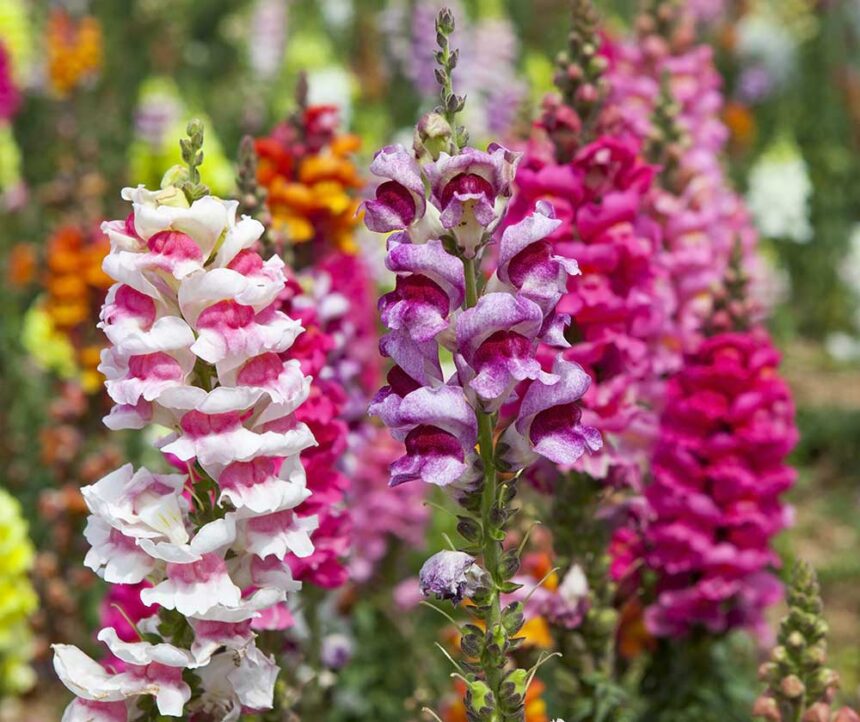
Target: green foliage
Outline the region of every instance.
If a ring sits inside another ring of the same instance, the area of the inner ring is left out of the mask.
[[[419,709],[426,704],[434,704],[450,690],[447,663],[440,655],[433,652],[433,643],[438,637],[439,627],[437,615],[427,614],[404,615],[389,607],[364,599],[352,609],[353,634],[355,638],[355,656],[339,674],[334,707],[326,719],[332,722],[402,721],[423,719]],[[420,660],[415,654],[421,649]]]
[[[703,634],[697,637],[679,640],[661,640],[650,659],[640,684],[642,707],[639,722],[748,722],[754,696],[755,664],[755,653],[748,638],[741,634],[718,640]]]

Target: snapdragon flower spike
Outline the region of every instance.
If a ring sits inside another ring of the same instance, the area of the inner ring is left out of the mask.
[[[769,570],[780,561],[771,547],[771,539],[790,522],[790,511],[779,498],[793,484],[794,472],[784,461],[797,439],[791,394],[777,371],[779,356],[763,328],[747,332],[722,333],[706,340],[698,352],[689,356],[681,372],[669,381],[667,401],[653,463],[653,481],[646,489],[650,520],[643,537],[643,560],[656,576],[656,598],[646,611],[646,622],[654,635],[680,637],[701,626],[715,633],[741,627],[762,631],[764,609],[780,598],[781,586]]]
[[[611,105],[630,109],[619,119],[625,132],[645,142],[667,137],[667,130],[686,141],[669,143],[658,162],[674,168],[650,193],[647,215],[662,229],[663,241],[655,260],[665,278],[663,285],[670,311],[662,334],[671,346],[662,353],[673,372],[680,368],[685,353],[694,351],[702,339],[704,323],[709,320],[714,307],[715,290],[721,287],[734,251],[739,244],[744,268],[753,280],[752,295],[761,296],[764,270],[757,252],[758,236],[743,200],[732,187],[720,159],[730,136],[723,119],[725,102],[722,91],[723,80],[715,64],[713,48],[706,44],[674,43],[660,36],[652,22],[641,22],[642,35],[605,45]],[[688,2],[664,7],[667,22],[682,27],[691,10]],[[659,128],[661,101],[667,91],[673,107],[668,119],[672,128]]]
[[[170,185],[155,193],[140,188],[122,191],[134,208],[126,220],[103,224],[112,246],[104,269],[118,281],[107,296],[100,323],[111,344],[101,358],[108,392],[116,405],[104,422],[112,428],[142,428],[151,422],[166,426],[171,432],[155,444],[182,473],[162,474],[125,465],[82,491],[91,514],[85,534],[92,546],[84,562],[110,583],[139,585],[139,602],[152,613],[134,613],[147,641],[123,638],[110,626],[98,634],[116,661],[116,670],[102,666],[71,646],[56,645],[55,668],[63,683],[79,697],[66,711],[65,720],[136,720],[139,696],[152,696],[159,714],[174,717],[213,714],[236,720],[243,709],[271,708],[278,665],[256,647],[254,622],[279,607],[300,585],[292,579],[291,563],[314,553],[311,535],[321,522],[306,506],[310,493],[300,456],[317,443],[309,426],[300,417],[312,384],[290,351],[304,327],[279,307],[286,283],[283,262],[276,258],[264,261],[254,249],[264,228],[251,218],[235,219],[237,204],[208,196],[189,202],[184,192]],[[162,636],[177,625],[172,614],[186,619],[193,634],[190,644]]]
[[[640,144],[609,129],[592,142],[580,147],[565,145],[563,159],[554,158],[553,129],[544,117],[518,170],[516,192],[509,219],[518,222],[506,227],[501,240],[499,278],[539,302],[532,285],[545,288],[560,317],[573,317],[565,358],[581,365],[594,381],[581,402],[588,424],[598,429],[607,441],[600,454],[581,458],[577,471],[638,487],[657,422],[652,391],[666,355],[661,349],[665,300],[654,260],[659,249],[659,236],[638,219],[646,213],[646,196],[656,169],[642,161]],[[549,221],[526,215],[551,200],[559,221],[542,240],[532,240]],[[557,264],[565,264],[566,281],[550,285]],[[540,354],[548,362],[551,352]]]
[[[589,386],[588,375],[575,363],[558,363],[549,374],[536,355],[541,344],[563,348],[568,315],[556,313],[556,306],[577,266],[573,260],[556,257],[546,240],[561,224],[548,203],[508,224],[508,203],[520,155],[494,143],[485,150],[465,146],[466,130],[452,126],[465,100],[452,92],[450,79],[457,60],[448,43],[454,22],[450,11],[444,9],[436,22],[442,106],[417,124],[413,158],[403,147],[389,146],[378,153],[370,170],[383,178],[374,199],[364,204],[369,229],[396,232],[389,240],[386,264],[397,276],[395,289],[380,301],[381,318],[391,331],[380,342],[380,351],[394,362],[385,385],[369,407],[404,445],[405,454],[390,465],[392,487],[418,480],[453,489],[463,509],[458,530],[469,544],[468,551],[441,551],[426,562],[420,574],[422,593],[458,602],[469,596],[475,604],[469,609],[489,633],[473,639],[467,684],[482,691],[479,700],[470,693],[465,701],[469,719],[516,719],[523,707],[525,691],[502,681],[523,615],[502,612],[502,594],[509,591],[516,566],[502,548],[507,521],[513,516],[511,487],[498,481],[499,468],[516,474],[540,457],[570,465],[602,443],[596,431],[581,425],[577,402]],[[500,428],[497,411],[521,397],[521,418]],[[454,359],[454,373],[443,371],[442,350]],[[527,678],[525,669],[509,673]],[[516,454],[501,455],[516,446]]]
[[[396,363],[385,386],[371,403],[370,412],[380,417],[406,445],[407,455],[392,466],[392,484],[418,479],[445,486],[458,482],[467,485],[481,474],[474,446],[476,439],[475,407],[493,413],[513,397],[515,386],[538,379],[550,384],[559,378],[544,371],[534,355],[539,342],[565,347],[563,330],[570,318],[554,309],[566,286],[568,275],[578,273],[576,261],[554,255],[545,239],[560,225],[549,203],[540,203],[535,212],[501,233],[498,268],[486,288],[499,289],[482,296],[473,307],[465,308],[466,290],[464,263],[492,240],[502,219],[518,156],[495,144],[486,152],[468,148],[454,157],[441,152],[438,160],[421,164],[402,147],[390,146],[381,150],[372,168],[383,176],[386,189],[365,205],[373,229],[381,217],[400,219],[383,227],[398,231],[389,238],[386,266],[397,274],[395,289],[380,300],[381,319],[392,331],[381,340],[379,349]],[[421,216],[401,213],[403,198],[421,197],[408,206],[438,212],[442,223],[436,230],[444,237],[446,224],[456,250],[449,249],[440,238],[426,238]],[[445,383],[439,359],[441,345],[453,351],[458,370],[457,377]],[[598,443],[591,437],[591,443],[576,443],[572,454],[578,456]],[[519,460],[538,458],[532,451]],[[563,373],[573,373],[573,366],[563,366]]]

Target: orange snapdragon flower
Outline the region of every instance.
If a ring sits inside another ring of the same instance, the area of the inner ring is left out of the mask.
[[[730,131],[730,140],[732,148],[740,152],[748,150],[755,140],[758,131],[754,115],[748,107],[741,103],[734,101],[730,101],[726,104],[723,114],[723,119]]]
[[[267,204],[272,217],[273,230],[292,244],[331,244],[339,250],[350,253],[358,252],[353,235],[360,220],[357,213],[360,201],[357,193],[364,185],[352,157],[360,146],[359,137],[349,134],[338,134],[336,130],[336,110],[328,106],[309,106],[286,123],[277,127],[271,136],[256,140],[258,159],[257,182],[267,190]]]
[[[94,17],[88,15],[76,22],[64,9],[56,8],[50,14],[47,25],[47,45],[48,76],[51,88],[58,97],[65,98],[81,83],[97,74],[103,63],[103,44],[101,23]]]
[[[61,227],[48,239],[44,285],[47,292],[44,302],[44,310],[51,317],[54,327],[67,336],[75,349],[82,387],[89,393],[93,393],[100,388],[103,379],[97,370],[103,339],[94,329],[94,320],[98,315],[98,310],[112,281],[101,269],[102,262],[109,250],[109,241],[101,234],[91,239],[78,227],[69,225]]]

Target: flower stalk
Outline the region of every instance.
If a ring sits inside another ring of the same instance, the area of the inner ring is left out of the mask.
[[[419,577],[424,594],[458,603],[467,598],[472,621],[460,627],[463,660],[453,663],[465,685],[464,702],[469,719],[478,722],[510,722],[523,719],[526,695],[534,670],[517,669],[511,657],[524,622],[523,603],[502,598],[520,588],[512,580],[519,567],[519,548],[504,549],[507,526],[515,514],[516,480],[522,470],[542,457],[561,464],[572,464],[585,452],[599,449],[602,441],[595,430],[581,425],[577,402],[590,384],[580,365],[558,359],[546,369],[536,357],[539,344],[565,348],[564,329],[571,319],[555,311],[570,274],[578,273],[577,262],[554,255],[546,238],[559,224],[549,203],[541,203],[518,223],[504,224],[519,156],[493,142],[485,152],[466,145],[466,130],[454,127],[465,100],[454,93],[450,77],[457,55],[447,43],[454,24],[449,10],[441,12],[436,25],[443,105],[417,123],[413,155],[401,146],[387,146],[376,155],[370,171],[382,178],[374,199],[365,204],[365,221],[371,230],[389,234],[386,265],[398,276],[395,289],[380,300],[381,317],[389,330],[379,347],[395,366],[369,408],[404,442],[406,454],[391,465],[391,485],[420,480],[455,491],[462,548],[438,552],[426,562]],[[446,379],[440,360],[441,348],[452,354],[456,371]]]
[[[124,607],[97,635],[113,655],[103,666],[69,644],[55,644],[54,668],[63,683],[78,696],[63,715],[66,722],[131,719],[153,722],[167,718],[238,719],[243,709],[271,710],[279,666],[258,644],[259,621],[274,614],[301,585],[293,579],[290,563],[315,552],[310,537],[319,520],[297,508],[310,496],[299,454],[317,444],[310,428],[295,417],[308,398],[311,379],[304,374],[292,348],[304,327],[279,308],[286,284],[283,261],[275,257],[265,260],[256,251],[264,227],[249,217],[236,220],[237,203],[210,196],[200,181],[203,125],[193,120],[181,145],[186,167],[171,168],[158,191],[127,187],[122,195],[134,208],[127,218],[102,224],[112,246],[103,268],[114,281],[102,309],[100,326],[109,340],[99,367],[114,405],[104,423],[111,429],[141,429],[155,423],[171,431],[155,444],[175,473],[160,473],[128,464],[81,490],[91,513],[84,533],[91,546],[84,563],[110,584],[131,585],[129,600],[140,603],[134,619]]]

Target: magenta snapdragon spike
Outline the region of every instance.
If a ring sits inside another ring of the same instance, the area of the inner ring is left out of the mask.
[[[574,261],[557,257],[544,240],[562,223],[546,203],[514,225],[505,222],[519,155],[495,143],[484,150],[466,146],[464,129],[451,127],[464,101],[451,90],[451,71],[458,61],[447,40],[454,27],[450,11],[441,12],[437,21],[442,106],[417,125],[414,155],[401,146],[389,146],[378,152],[371,169],[381,180],[374,199],[364,204],[369,228],[389,233],[387,266],[396,276],[396,288],[380,300],[380,314],[389,331],[379,348],[393,363],[386,385],[371,403],[370,413],[379,417],[404,444],[405,454],[391,465],[391,485],[421,482],[454,489],[461,505],[459,531],[467,543],[462,550],[438,552],[423,566],[420,583],[426,594],[458,601],[470,597],[472,614],[483,623],[486,636],[474,625],[465,632],[463,648],[479,663],[469,666],[466,706],[471,718],[482,720],[514,720],[525,695],[526,670],[506,670],[507,659],[523,621],[522,602],[513,602],[502,608],[501,595],[519,588],[512,580],[519,565],[518,554],[502,550],[517,478],[526,465],[541,457],[573,463],[587,451],[601,448],[600,434],[581,423],[578,402],[591,382],[578,363],[563,361],[544,371],[536,355],[540,344],[567,347],[562,328],[571,320],[555,310],[570,273],[579,272]],[[521,397],[520,414],[501,424],[498,409]],[[443,349],[453,357],[455,371],[446,375],[440,356]]]
[[[790,512],[779,498],[792,484],[796,473],[785,462],[797,439],[792,398],[788,387],[778,373],[779,354],[762,328],[744,332],[724,332],[706,340],[668,385],[660,436],[653,462],[653,480],[646,490],[652,519],[645,529],[642,553],[647,566],[656,574],[656,598],[645,614],[650,630],[658,636],[680,636],[702,627],[715,634],[742,626],[761,633],[765,626],[763,611],[781,596],[781,586],[769,570],[779,561],[770,541],[789,522]]]
[[[639,21],[639,37],[607,45],[609,102],[628,111],[616,119],[629,132],[651,147],[651,155],[663,168],[663,177],[651,193],[648,214],[661,229],[663,240],[657,262],[665,278],[669,312],[664,329],[664,357],[673,371],[680,366],[684,353],[694,351],[702,337],[703,328],[713,309],[714,293],[721,285],[736,247],[740,248],[745,270],[751,278],[751,292],[759,297],[763,270],[757,254],[757,235],[742,198],[733,190],[720,159],[728,139],[728,130],[721,118],[724,103],[721,78],[714,64],[713,51],[709,46],[690,43],[688,8],[663,4],[664,17],[656,18],[646,13]],[[664,106],[668,101],[672,106],[667,119]],[[670,127],[661,127],[660,120],[668,120]]]
[[[537,303],[555,305],[558,313],[573,317],[562,358],[581,365],[593,381],[582,399],[585,422],[599,429],[607,443],[599,454],[583,456],[575,461],[552,459],[557,465],[636,488],[639,484],[657,422],[649,392],[660,369],[661,357],[657,350],[664,309],[653,259],[659,246],[659,235],[639,223],[655,170],[641,159],[641,145],[629,137],[600,130],[597,138],[574,149],[573,141],[561,143],[553,135],[558,129],[545,117],[533,138],[517,174],[517,190],[508,219],[513,222],[536,210],[536,214],[506,228],[500,248],[500,272]],[[544,235],[511,261],[504,239],[510,239],[511,248],[518,248],[527,231]],[[546,221],[535,223],[548,200],[555,204],[560,220],[546,233]],[[540,355],[547,365],[559,354],[546,347]],[[561,267],[567,272],[553,277],[553,269]],[[561,159],[568,150],[573,155]]]
[[[341,376],[333,364],[336,360],[336,340],[325,330],[326,320],[320,317],[326,308],[339,303],[326,303],[332,296],[326,284],[317,283],[318,298],[308,297],[298,281],[291,278],[279,300],[280,308],[289,315],[300,319],[305,331],[290,350],[290,355],[311,378],[309,396],[296,412],[296,419],[306,424],[316,439],[317,444],[303,451],[300,458],[307,476],[311,496],[297,508],[297,513],[316,516],[320,525],[310,534],[314,545],[313,553],[305,557],[290,556],[289,565],[296,579],[326,589],[333,589],[345,583],[348,576],[346,562],[349,549],[350,517],[344,501],[349,482],[342,469],[342,461],[347,450],[349,429],[344,419],[348,398]],[[255,627],[282,628],[292,624],[292,619],[282,607],[264,620],[255,621]]]
[[[193,121],[182,153],[190,169],[173,169],[160,191],[126,188],[122,196],[133,205],[128,219],[103,224],[112,246],[103,267],[116,280],[102,309],[100,325],[110,341],[100,365],[114,406],[105,421],[111,429],[143,428],[154,422],[170,431],[155,444],[177,472],[163,473],[125,465],[82,491],[90,513],[85,534],[91,546],[84,563],[110,584],[129,585],[108,596],[104,629],[97,635],[112,655],[101,665],[73,646],[55,645],[54,666],[61,680],[77,697],[64,714],[64,721],[154,719],[164,716],[238,719],[243,710],[272,708],[277,662],[257,646],[253,623],[300,587],[291,574],[291,559],[308,557],[315,551],[310,536],[320,522],[300,507],[310,496],[300,455],[316,443],[309,427],[298,416],[310,392],[310,380],[289,350],[304,331],[300,323],[277,308],[286,283],[281,259],[264,260],[253,250],[264,229],[251,218],[236,219],[237,203],[208,196],[195,169],[202,159],[202,128]]]

